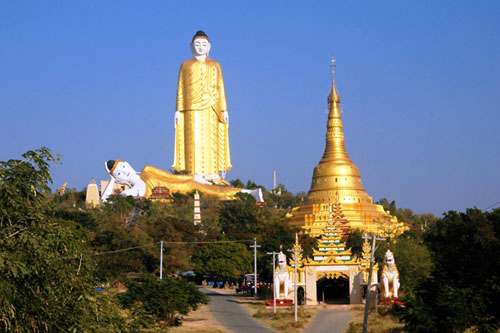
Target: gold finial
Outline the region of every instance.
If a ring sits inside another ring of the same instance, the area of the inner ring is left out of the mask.
[[[331,57],[331,65],[332,81],[332,85],[331,92],[328,99],[330,104],[330,108],[334,107],[338,108],[339,106],[340,99],[337,92],[336,88],[335,79],[335,70],[336,64],[335,66],[336,60],[332,52]]]
[[[332,82],[334,86],[335,84],[335,65],[336,59],[334,57],[333,52],[331,55],[331,60],[332,76]]]

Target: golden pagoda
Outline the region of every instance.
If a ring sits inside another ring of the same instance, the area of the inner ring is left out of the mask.
[[[332,58],[332,87],[328,98],[329,112],[327,124],[326,143],[324,154],[318,165],[314,168],[311,187],[308,193],[308,204],[293,209],[291,223],[303,227],[310,235],[315,237],[319,236],[331,215],[332,205],[337,201],[342,205],[342,209],[351,228],[386,236],[401,234],[406,228],[403,224],[398,222],[397,218],[384,211],[382,206],[373,203],[372,197],[368,195],[363,187],[359,170],[349,157],[345,148],[341,112],[340,97],[337,91],[335,81],[335,59]]]

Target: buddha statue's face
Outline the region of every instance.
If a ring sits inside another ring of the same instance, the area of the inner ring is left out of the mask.
[[[208,56],[209,51],[211,46],[208,40],[204,38],[196,38],[191,44],[192,51],[195,57],[196,56]]]
[[[130,183],[133,179],[136,174],[136,171],[132,168],[128,162],[122,161],[123,162],[119,162],[113,171],[113,175],[117,181]]]

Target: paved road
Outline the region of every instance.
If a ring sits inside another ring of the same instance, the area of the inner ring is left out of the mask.
[[[252,318],[250,314],[239,303],[239,301],[232,296],[219,293],[213,290],[202,288],[199,289],[210,297],[209,309],[214,315],[217,321],[226,328],[232,331],[246,333],[260,332],[265,333],[273,331],[263,326]]]
[[[324,332],[335,333],[345,333],[348,328],[348,324],[354,312],[349,310],[321,310],[310,324],[308,325],[304,331],[306,333],[320,333]]]

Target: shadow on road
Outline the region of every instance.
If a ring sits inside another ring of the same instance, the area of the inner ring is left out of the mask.
[[[208,296],[232,296],[234,295],[230,295],[221,293],[214,291],[205,291],[204,293]]]
[[[229,302],[240,304],[257,304],[257,302],[253,301],[247,301],[231,300],[226,300]]]

